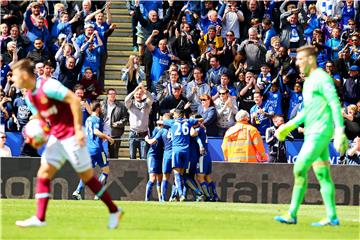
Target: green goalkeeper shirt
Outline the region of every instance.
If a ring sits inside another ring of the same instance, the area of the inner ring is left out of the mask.
[[[327,136],[333,136],[334,128],[340,127],[344,127],[344,122],[342,117],[340,104],[333,80],[324,70],[317,68],[305,80],[303,88],[303,101],[304,107],[300,113],[292,120],[297,126],[304,123],[305,129],[304,135],[319,134]]]

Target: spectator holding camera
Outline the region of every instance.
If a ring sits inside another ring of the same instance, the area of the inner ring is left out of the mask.
[[[240,39],[240,24],[245,21],[243,13],[237,6],[238,2],[236,1],[229,1],[224,13],[222,20],[223,25],[222,34],[223,37],[229,33],[230,32],[234,33],[233,34],[235,39],[238,40]]]
[[[254,98],[254,96],[255,92],[259,92],[261,90],[257,87],[256,80],[254,73],[253,73],[249,71],[245,73],[245,85],[239,92],[239,96],[238,100],[239,102],[239,106],[247,112],[250,112],[250,110],[255,103]]]
[[[248,31],[248,39],[243,41],[240,45],[238,51],[246,56],[246,59],[247,71],[251,71],[255,73],[259,73],[260,71],[261,66],[265,63],[265,55],[267,50],[264,44],[258,39],[258,35],[257,30],[256,28],[250,28]]]

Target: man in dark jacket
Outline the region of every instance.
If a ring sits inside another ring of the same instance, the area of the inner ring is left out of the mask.
[[[60,65],[60,71],[58,79],[63,85],[70,89],[73,89],[74,87],[78,82],[78,76],[80,72],[82,65],[83,61],[83,57],[80,57],[80,59],[76,65],[76,61],[74,57],[70,56],[71,57],[64,58],[61,60]]]
[[[123,103],[117,100],[116,99],[116,90],[112,88],[107,90],[107,96],[101,103],[103,115],[104,125],[104,133],[108,135],[115,140],[114,144],[108,146],[108,158],[118,158],[120,145],[121,145],[121,140],[118,139],[122,137],[125,129],[125,124],[128,118],[126,109]]]
[[[36,63],[40,62],[44,62],[48,60],[49,60],[49,53],[47,48],[43,46],[45,45],[44,44],[41,38],[37,38],[34,42],[34,49],[29,52],[28,51],[27,58],[28,58],[32,60],[32,61]]]

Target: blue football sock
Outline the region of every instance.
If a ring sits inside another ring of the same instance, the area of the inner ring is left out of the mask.
[[[201,191],[198,188],[196,183],[192,177],[188,176],[189,177],[185,177],[185,185],[191,189],[195,195],[202,195]]]
[[[146,192],[145,201],[149,201],[150,199],[150,197],[152,192],[152,188],[154,184],[154,182],[151,182],[150,179],[147,183],[146,188]]]
[[[166,201],[167,192],[168,186],[168,181],[164,180],[163,179],[161,186],[161,197],[162,201]]]
[[[157,181],[156,187],[158,196],[158,200],[161,201],[161,182],[159,181]]]
[[[210,198],[209,188],[207,182],[202,182],[204,183],[200,183],[201,188],[204,195],[208,198]]]
[[[104,185],[105,185],[107,181],[108,175],[107,173],[101,173],[101,174],[98,179],[101,184]]]
[[[210,191],[210,193],[211,197],[215,199],[216,200],[220,199],[219,198],[216,190],[216,186],[214,182],[213,181],[209,183],[208,183]]]
[[[85,185],[83,181],[81,180],[80,180],[78,185],[76,189],[77,192],[80,193],[81,193],[84,188]]]
[[[173,183],[172,188],[170,199],[172,199],[178,196],[177,188],[175,184],[174,185]]]
[[[180,173],[175,173],[174,175],[175,179],[175,183],[178,193],[178,194],[180,197],[183,196],[183,184],[182,177]]]

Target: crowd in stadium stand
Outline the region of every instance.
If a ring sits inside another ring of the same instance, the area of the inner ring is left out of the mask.
[[[2,132],[20,132],[31,116],[21,90],[14,87],[12,81],[11,65],[20,59],[29,58],[36,64],[35,71],[39,78],[55,78],[71,89],[79,92],[85,116],[91,111],[89,104],[103,94],[107,94],[102,103],[104,110],[105,133],[116,138],[122,138],[125,125],[130,125],[129,141],[131,159],[136,158],[137,148],[141,158],[145,158],[147,144],[143,139],[154,126],[161,115],[181,108],[188,116],[194,113],[202,115],[208,136],[223,137],[226,131],[236,123],[235,115],[241,108],[250,114],[250,121],[265,139],[267,129],[274,126],[273,116],[283,116],[285,122],[295,116],[302,108],[302,88],[304,80],[295,64],[297,48],[307,44],[314,45],[318,51],[317,64],[333,77],[339,98],[344,108],[343,113],[347,137],[352,140],[360,136],[360,33],[358,29],[360,24],[359,2],[354,0],[280,1],[276,0],[208,1],[157,1],[126,0],[132,21],[133,51],[124,69],[119,69],[119,80],[126,83],[127,95],[124,102],[115,99],[116,89],[106,89],[104,81],[108,44],[108,38],[117,27],[112,23],[111,10],[111,1],[54,1],[38,0],[33,2],[1,0],[0,47],[1,84],[0,101]],[[112,147],[110,157],[118,158],[119,142]],[[299,128],[292,133],[295,138],[302,138],[303,129]],[[140,83],[146,81],[146,90]]]

